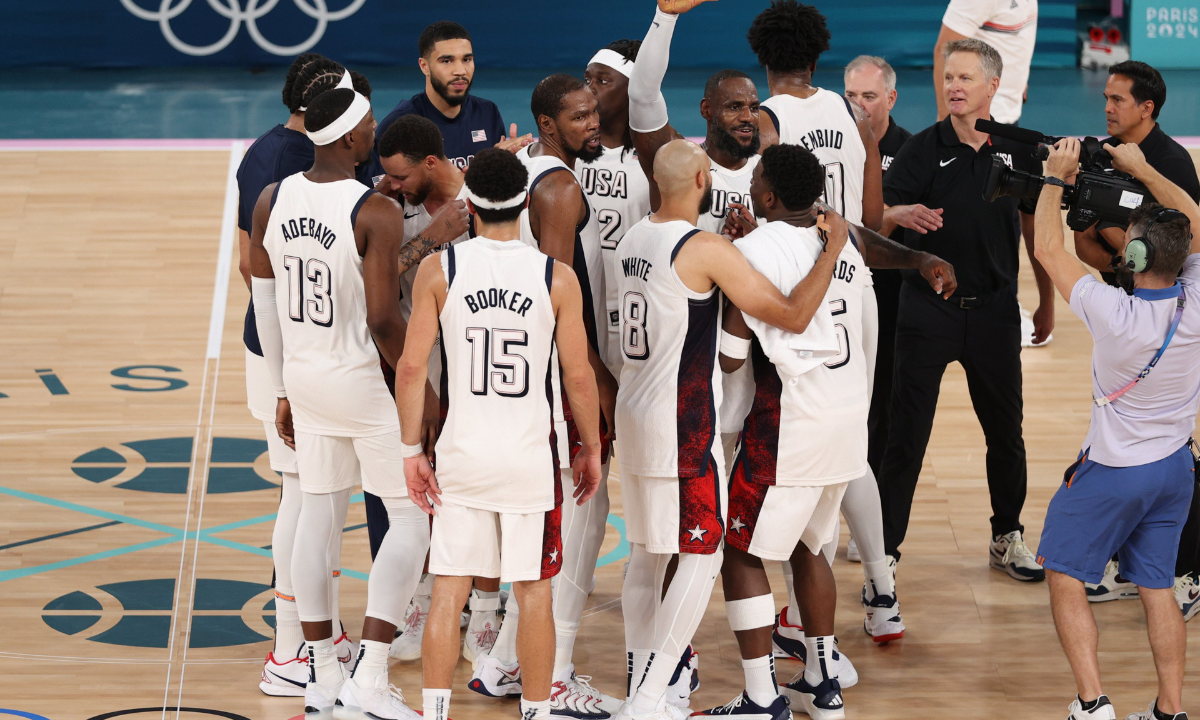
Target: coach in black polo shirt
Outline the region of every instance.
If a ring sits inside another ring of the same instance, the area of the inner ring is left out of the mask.
[[[920,286],[921,278],[905,272],[900,294],[889,436],[879,478],[886,551],[895,558],[906,533],[913,496],[931,431],[942,376],[948,363],[958,361],[964,367],[973,404],[987,441],[986,467],[992,507],[991,565],[1019,580],[1043,580],[1045,574],[1023,541],[1020,514],[1026,495],[1026,457],[1022,434],[1022,395],[1020,319],[1016,295],[1020,231],[1015,221],[1017,200],[1005,197],[991,204],[983,200],[984,181],[995,156],[1013,168],[1041,174],[1041,165],[1026,146],[974,131],[975,119],[990,117],[990,104],[998,86],[1002,63],[995,49],[979,40],[967,39],[947,44],[944,89],[950,116],[908,139],[884,177],[885,231],[899,223],[911,225],[915,205],[940,212],[941,227],[921,231],[905,228],[905,245],[941,256],[954,265],[959,286],[948,300]],[[1053,326],[1053,290],[1045,273],[1034,263],[1043,304],[1037,315],[1041,331],[1048,335]],[[1034,205],[1023,200],[1020,210],[1031,218]]]
[[[1200,201],[1200,185],[1195,164],[1187,150],[1162,131],[1157,119],[1166,99],[1166,86],[1161,74],[1151,66],[1137,61],[1126,61],[1110,67],[1104,93],[1107,130],[1112,136],[1102,141],[1107,144],[1137,143],[1149,165],[1183,190],[1195,201]],[[1075,233],[1075,249],[1079,258],[1088,264],[1101,270],[1106,280],[1113,282],[1115,277],[1109,270],[1115,248],[1123,247],[1125,228],[1108,223],[1101,223],[1085,231]],[[1106,157],[1100,164],[1110,166]]]

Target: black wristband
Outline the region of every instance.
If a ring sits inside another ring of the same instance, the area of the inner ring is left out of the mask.
[[[1057,186],[1064,189],[1069,186],[1062,180],[1055,177],[1049,176],[1044,177],[1044,183],[1047,184]]]

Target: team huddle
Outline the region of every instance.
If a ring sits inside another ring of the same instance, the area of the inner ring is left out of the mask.
[[[777,0],[754,20],[747,39],[767,72],[772,97],[762,101],[747,74],[725,69],[708,79],[700,109],[708,129],[702,146],[686,140],[672,127],[661,89],[677,18],[697,0],[661,0],[643,41],[616,41],[593,56],[582,79],[558,73],[538,82],[530,100],[538,137],[480,133],[490,146],[465,157],[447,156],[442,128],[416,113],[387,118],[377,138],[367,79],[318,54],[296,58],[283,93],[293,117],[256,141],[239,171],[245,268],[253,299],[247,318],[247,388],[251,410],[266,426],[272,468],[283,474],[283,494],[272,544],[276,573],[276,644],[262,671],[263,693],[304,698],[305,713],[390,720],[421,717],[388,678],[388,658],[422,659],[424,719],[447,720],[459,652],[474,664],[469,689],[492,698],[519,694],[521,718],[674,720],[694,714],[784,720],[797,710],[819,720],[845,717],[842,692],[859,678],[833,637],[836,590],[830,565],[844,514],[864,564],[863,629],[880,644],[904,636],[892,562],[885,555],[878,488],[867,462],[867,422],[879,329],[870,268],[917,269],[936,292],[950,296],[956,283],[949,264],[878,235],[883,213],[879,145],[863,112],[840,95],[811,85],[813,67],[830,39],[821,14],[792,0]],[[576,673],[572,655],[609,517],[608,474],[617,461],[630,554],[621,594],[627,657],[627,687],[613,698]],[[691,644],[719,573],[745,673],[745,691],[726,705],[693,713],[688,699],[700,680]],[[351,642],[337,611],[341,537],[352,493],[359,484],[367,497],[373,560],[360,643]],[[422,64],[471,54],[469,34],[453,23],[437,23],[422,36]],[[777,612],[763,561],[782,561],[790,603]],[[457,107],[467,99],[470,80],[440,84],[429,75],[440,98]],[[799,659],[805,668],[780,689],[773,659]]]

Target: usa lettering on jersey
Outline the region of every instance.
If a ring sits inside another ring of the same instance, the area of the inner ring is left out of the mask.
[[[523,297],[521,292],[498,288],[491,288],[485,291],[479,290],[472,294],[463,295],[463,300],[473,315],[484,309],[494,308],[507,309],[524,317],[534,301],[530,298]]]
[[[312,237],[326,249],[330,248],[336,239],[336,234],[314,218],[300,217],[280,222],[281,231],[284,239],[289,242],[300,237]]]
[[[712,188],[712,201],[710,213],[714,218],[725,218],[729,210],[731,203],[736,203],[750,208],[750,198],[748,193],[739,193],[716,188]]]
[[[625,199],[629,198],[627,173],[623,170],[613,170],[609,168],[584,166],[580,175],[579,180],[585,194],[595,196],[618,198]]]

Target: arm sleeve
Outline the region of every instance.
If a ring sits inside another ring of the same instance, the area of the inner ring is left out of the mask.
[[[632,131],[643,133],[654,132],[666,126],[669,118],[665,99],[661,92],[661,86],[669,63],[670,47],[677,16],[656,10],[655,18],[640,47],[628,85],[629,105],[629,124]]]
[[[275,289],[276,282],[275,278],[266,278],[252,277],[252,294],[260,344],[267,364],[269,376],[277,397],[286,397],[286,391],[283,380],[283,347],[282,334],[277,309]]]
[[[993,3],[991,0],[951,0],[942,18],[942,24],[957,33],[969,37],[973,37],[978,28],[989,20]]]

